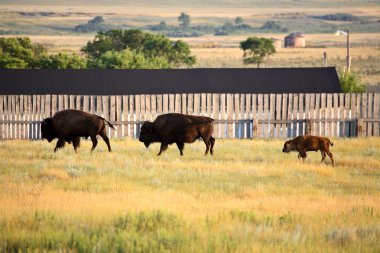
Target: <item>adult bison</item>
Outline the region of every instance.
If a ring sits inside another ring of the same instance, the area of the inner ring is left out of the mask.
[[[158,116],[154,122],[147,121],[142,124],[139,141],[144,143],[144,145],[148,148],[150,144],[157,142],[161,143],[160,149],[158,156],[167,149],[169,144],[175,143],[180,151],[180,155],[183,156],[184,143],[192,143],[199,138],[202,138],[206,146],[205,156],[210,150],[210,154],[213,155],[213,150],[215,139],[211,136],[213,132],[213,119],[208,117],[187,115],[176,113],[171,113]]]
[[[75,151],[76,151],[80,144],[80,137],[84,137],[86,138],[90,137],[93,144],[91,151],[93,151],[97,145],[98,142],[96,136],[100,135],[107,144],[109,152],[111,152],[111,147],[106,132],[106,123],[112,128],[115,129],[112,124],[100,116],[88,113],[78,110],[69,109],[55,113],[53,117],[44,119],[41,125],[42,138],[46,139],[50,142],[57,137],[58,139],[54,152],[55,152],[60,148],[64,148],[65,142],[72,143]]]
[[[284,146],[282,151],[288,153],[291,151],[299,151],[298,158],[302,158],[304,163],[304,161],[307,156],[306,152],[309,151],[316,151],[317,153],[318,149],[321,153],[322,157],[321,163],[323,162],[326,157],[326,153],[330,158],[334,167],[334,160],[333,155],[329,150],[329,145],[333,146],[333,143],[328,138],[316,136],[306,135],[302,135],[304,136],[299,136],[291,140],[285,141]]]

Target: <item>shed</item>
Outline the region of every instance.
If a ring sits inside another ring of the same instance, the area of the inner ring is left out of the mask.
[[[306,45],[305,38],[302,34],[298,32],[294,32],[285,37],[285,48],[304,48]]]

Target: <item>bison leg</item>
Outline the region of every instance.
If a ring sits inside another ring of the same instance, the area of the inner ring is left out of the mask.
[[[210,150],[210,154],[213,155],[213,149],[215,142],[215,137],[214,139],[211,135],[210,140],[210,145],[211,143]]]
[[[304,151],[300,151],[298,155],[298,159],[299,158],[301,157],[304,164],[306,157],[307,159],[307,153]]]
[[[184,144],[183,142],[176,142],[176,144],[178,148],[180,151],[180,155],[183,156]]]
[[[325,159],[326,157],[326,155],[325,151],[321,150],[322,159],[321,162],[322,164]]]
[[[204,137],[206,136],[201,136],[206,146],[206,150],[204,155],[207,155],[209,151],[211,143],[210,142],[210,138]]]
[[[166,150],[168,148],[168,144],[166,143],[161,143],[160,150],[157,156],[160,156],[162,152]]]
[[[107,145],[108,149],[109,152],[113,151],[111,149],[111,148],[110,144],[109,139],[106,134],[104,130],[103,132],[100,133],[100,135]]]
[[[92,140],[93,145],[91,149],[92,152],[96,147],[98,142],[96,136],[97,135],[91,135],[93,136],[89,136],[91,137],[91,142]]]
[[[328,149],[326,152],[327,154],[330,158],[332,162],[332,163],[333,168],[335,164],[334,160],[333,155]]]
[[[57,143],[56,144],[56,148],[55,146],[54,152],[55,152],[59,149],[64,147],[65,145],[65,140],[63,139],[58,139]]]
[[[80,145],[80,137],[75,137],[72,141],[72,142],[75,152],[77,152],[77,149]]]

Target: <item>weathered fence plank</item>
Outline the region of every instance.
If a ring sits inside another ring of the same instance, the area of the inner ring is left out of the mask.
[[[269,110],[269,114],[268,118],[271,120],[274,120],[275,118],[275,107],[276,103],[275,98],[276,95],[274,94],[270,94],[270,102],[269,106],[270,106]],[[269,123],[269,133],[268,137],[274,137],[274,133],[275,125],[274,123]]]
[[[122,114],[122,96],[116,96],[116,121],[123,121]],[[118,138],[120,138],[124,136],[124,124],[120,124],[122,125],[116,126],[116,134]]]
[[[331,119],[332,117],[332,94],[327,94],[327,98],[326,115],[326,119]],[[332,131],[332,123],[326,123],[326,136],[330,136],[331,137],[333,136]]]
[[[194,101],[193,114],[195,115],[199,115],[200,109],[200,94],[194,94]]]
[[[377,94],[374,94],[374,103],[373,118],[376,119],[380,119],[380,95],[379,93],[375,93]],[[379,132],[380,132],[379,128],[380,126],[380,122],[374,122],[373,131],[373,135],[375,136],[379,136]]]
[[[173,110],[177,113],[181,113],[181,99],[182,95],[180,94],[175,94],[175,110]]]
[[[262,122],[263,118],[263,110],[264,112],[263,105],[263,98],[264,100],[263,94],[258,94],[257,100],[258,98],[257,117],[257,121],[256,119],[257,125],[257,136],[258,138],[262,138],[263,136],[263,126]]]
[[[211,93],[207,93],[207,103],[206,101],[207,106],[207,110],[206,114],[207,113],[206,115],[209,117],[211,117],[212,109],[212,95]]]
[[[293,99],[293,108],[292,113],[293,111],[292,118],[293,119],[298,120],[299,118],[298,106],[299,104],[299,94],[294,94]],[[299,135],[299,122],[295,121],[295,123],[293,125],[292,133],[292,137],[295,137]]]
[[[373,94],[371,93],[369,93],[367,94],[368,98],[368,112],[367,116],[368,118],[372,118],[373,116]],[[373,124],[372,122],[368,122],[368,126],[367,130],[368,136],[373,136]]]
[[[213,97],[212,101],[213,103],[212,114],[212,118],[214,118],[214,120],[218,120],[220,119],[219,110],[219,98],[220,94],[213,94],[212,97]],[[220,124],[216,123],[214,123],[214,133],[217,138],[220,138]]]
[[[220,119],[222,120],[224,120],[228,119],[225,117],[227,116],[226,111],[226,94],[221,94],[220,97]],[[220,137],[222,138],[226,138],[226,122],[225,124],[224,122],[220,124],[220,133],[221,131]]]
[[[286,120],[287,118],[287,110],[288,94],[282,94],[282,105],[281,116],[281,120]],[[282,123],[281,126],[281,136],[282,138],[286,138],[287,136],[287,125],[284,123]]]
[[[366,119],[368,118],[367,109],[368,106],[367,93],[363,93],[365,94],[362,94],[362,109],[361,107],[362,115],[362,119]],[[366,121],[365,120],[362,128],[365,134],[364,136],[368,136],[367,129],[368,122]]]
[[[128,101],[129,103],[128,97],[127,95],[123,95],[122,98],[122,111],[121,120],[124,121],[128,121]],[[122,137],[129,137],[128,126],[127,124],[123,123],[122,128]]]
[[[182,96],[181,103],[182,101],[181,109],[181,113],[183,114],[187,114],[187,94],[182,94]]]
[[[251,105],[251,113],[253,122],[252,124],[252,128],[251,137],[253,138],[257,137],[257,131],[258,127],[257,122],[257,94],[253,94],[251,95],[251,100],[249,96],[246,98],[247,104],[247,105]]]
[[[169,111],[167,112],[171,113],[175,112],[175,95],[173,94],[169,94]]]
[[[304,116],[304,94],[300,93],[299,96],[299,100],[298,119],[305,119]],[[298,125],[298,135],[303,135],[304,133],[304,124],[305,126],[304,122],[300,122]]]
[[[135,96],[133,95],[129,95],[129,103],[128,116],[128,120],[129,122],[134,121],[136,121],[135,108]],[[131,123],[129,124],[128,125],[128,135],[130,138],[134,138],[134,125],[136,125]]]
[[[233,98],[232,94],[227,94],[227,120],[229,121],[227,124],[227,138],[235,138],[233,128],[233,122],[232,124],[234,109],[233,102]]]

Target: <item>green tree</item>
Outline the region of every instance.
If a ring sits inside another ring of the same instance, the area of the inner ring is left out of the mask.
[[[276,51],[272,40],[264,38],[254,37],[250,37],[246,40],[240,43],[240,47],[244,52],[243,58],[244,64],[257,64],[257,67],[259,67],[265,57],[275,53]]]
[[[156,58],[165,58],[172,67],[177,67],[182,65],[191,66],[195,63],[196,59],[191,54],[190,49],[187,43],[178,40],[173,42],[163,35],[157,35],[140,31],[141,30],[111,30],[104,32],[99,32],[93,41],[89,41],[86,46],[82,48],[82,51],[91,58],[97,58],[109,51],[113,51],[118,52],[127,49],[143,54],[145,58],[155,59]]]
[[[236,17],[234,21],[235,25],[238,25],[244,22],[243,20],[244,19],[240,17]]]
[[[339,77],[340,84],[343,92],[350,93],[361,93],[365,92],[365,88],[363,84],[362,83],[360,76],[356,73],[351,71],[352,72],[350,72],[345,71],[341,73]]]
[[[162,57],[148,58],[143,54],[129,49],[125,49],[121,51],[109,51],[97,58],[91,58],[88,62],[88,67],[92,69],[156,69],[169,68],[171,67],[170,63],[166,59]]]
[[[87,66],[87,59],[83,58],[76,54],[71,54],[59,53],[54,55],[50,55],[41,59],[41,63],[40,64],[41,68],[48,69],[85,69]]]
[[[180,23],[180,27],[185,29],[189,28],[190,24],[190,16],[187,14],[183,12],[182,12],[178,18],[178,20]]]
[[[47,55],[47,50],[44,46],[37,44],[32,44],[30,39],[26,37],[23,38],[19,37],[15,37],[13,38],[0,38],[0,68],[40,68],[40,63],[41,59]]]

